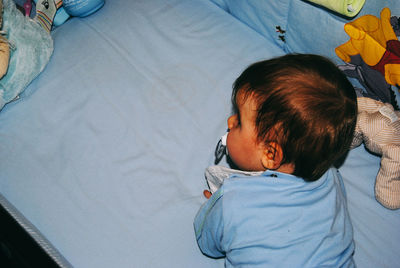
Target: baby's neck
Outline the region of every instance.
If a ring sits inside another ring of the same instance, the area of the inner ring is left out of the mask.
[[[295,169],[295,168],[294,164],[288,163],[290,164],[284,164],[282,165],[277,169],[275,171],[288,174],[292,175],[294,173]]]

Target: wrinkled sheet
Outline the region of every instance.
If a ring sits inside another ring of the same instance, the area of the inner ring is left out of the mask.
[[[215,260],[203,256],[197,246],[193,229],[193,219],[204,199],[202,192],[205,187],[204,169],[213,163],[213,152],[217,141],[226,129],[226,119],[231,110],[230,104],[231,84],[244,68],[252,62],[280,55],[284,52],[273,40],[268,40],[209,1],[164,0],[134,1],[113,0],[107,2],[101,10],[87,18],[73,18],[54,31],[54,53],[50,62],[42,74],[25,90],[20,99],[5,106],[0,115],[0,192],[11,203],[43,234],[74,267],[223,267],[223,260]],[[379,167],[379,158],[369,154],[361,147],[351,152],[342,170],[346,184],[350,211],[355,231],[356,249],[355,261],[362,267],[392,267],[398,263],[397,250],[400,246],[399,211],[389,211],[378,204],[373,197],[374,178]]]

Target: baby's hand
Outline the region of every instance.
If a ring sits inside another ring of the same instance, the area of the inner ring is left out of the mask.
[[[212,195],[212,193],[208,190],[204,190],[203,193],[203,194],[208,200]]]

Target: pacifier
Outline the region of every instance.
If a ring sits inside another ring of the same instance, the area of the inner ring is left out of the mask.
[[[227,129],[227,132],[222,136],[217,144],[215,151],[215,162],[213,163],[218,164],[226,153],[227,156],[228,155],[227,144],[227,137],[230,130],[231,129]]]

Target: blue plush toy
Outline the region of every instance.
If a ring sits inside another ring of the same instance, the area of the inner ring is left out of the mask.
[[[90,15],[95,12],[99,9],[104,5],[104,0],[63,0],[63,6],[65,10],[69,15],[79,17],[84,17]]]
[[[58,26],[62,24],[71,16],[80,17],[84,17],[90,15],[95,12],[103,6],[105,2],[104,0],[56,0],[57,10],[53,23],[54,26]],[[35,4],[38,0],[34,0]],[[31,0],[27,1],[28,2]]]

